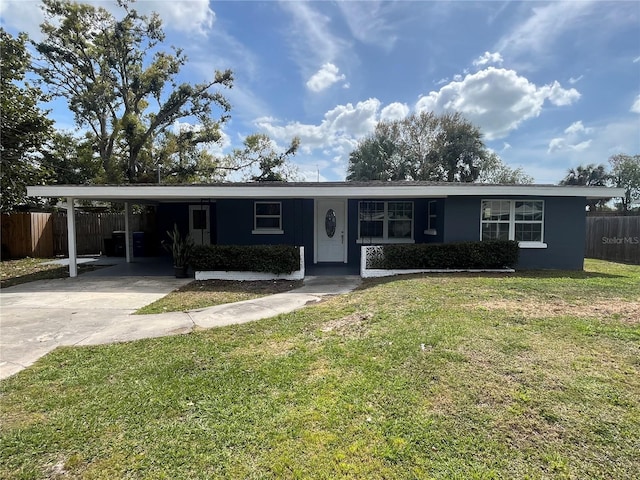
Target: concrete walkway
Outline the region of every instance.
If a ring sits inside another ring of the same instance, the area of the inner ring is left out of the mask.
[[[38,359],[59,346],[70,345],[95,345],[157,337],[191,332],[194,328],[209,328],[244,323],[287,313],[319,301],[324,297],[350,292],[360,284],[360,278],[355,276],[339,277],[307,277],[302,287],[291,291],[241,302],[185,312],[174,312],[151,315],[131,315],[135,310],[152,302],[192,280],[167,277],[93,276],[88,273],[75,278],[39,281],[2,289],[0,293],[0,378],[7,378],[32,364]]]

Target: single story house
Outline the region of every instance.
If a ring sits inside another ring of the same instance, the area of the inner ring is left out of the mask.
[[[229,183],[198,185],[131,184],[127,185],[56,185],[27,187],[29,196],[66,198],[69,213],[74,213],[74,200],[98,200],[124,203],[126,212],[130,213],[132,204],[152,204],[156,206],[158,233],[163,234],[176,223],[183,233],[189,233],[198,244],[287,244],[305,247],[305,264],[311,268],[326,265],[343,266],[354,273],[359,271],[361,246],[394,243],[443,243],[497,239],[510,239],[519,241],[521,252],[518,269],[582,269],[585,247],[586,199],[620,197],[625,192],[620,188],[546,185],[500,185],[468,183],[401,182]],[[77,275],[74,215],[68,215],[70,275]],[[131,261],[132,232],[126,227],[126,258]]]

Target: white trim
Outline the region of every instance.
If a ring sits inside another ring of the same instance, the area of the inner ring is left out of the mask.
[[[360,238],[356,240],[356,244],[365,245],[370,245],[393,244],[414,244],[416,240],[407,238],[371,238],[367,237],[363,239]]]
[[[255,234],[259,232],[264,232],[267,234],[275,234],[279,232],[283,233],[282,227],[283,223],[283,219],[282,202],[278,201],[261,200],[259,201],[254,201],[254,228],[251,232]],[[279,207],[279,215],[266,215],[264,214],[258,215],[257,210],[258,205],[275,205],[276,203]],[[257,225],[258,218],[278,219],[279,227],[277,228],[259,228]]]
[[[28,196],[53,197],[74,197],[78,199],[100,199],[108,201],[141,200],[185,200],[197,198],[248,198],[257,199],[280,198],[321,198],[344,197],[361,199],[440,198],[451,196],[527,196],[544,197],[548,196],[563,197],[607,198],[625,196],[624,188],[545,185],[495,185],[468,183],[447,183],[433,184],[414,182],[359,183],[355,182],[320,182],[318,183],[295,183],[268,185],[257,183],[237,184],[189,185],[40,185],[26,187]]]
[[[128,201],[124,203],[125,231],[125,253],[126,263],[131,263],[132,259],[132,248],[131,250],[132,237],[130,225],[131,207]]]
[[[480,203],[481,208],[480,217],[480,241],[483,241],[483,224],[503,224],[508,225],[508,240],[515,240],[516,224],[541,224],[541,237],[540,241],[520,241],[521,248],[547,248],[544,242],[545,232],[545,217],[546,207],[544,199],[527,199],[515,198],[513,199],[501,198],[499,199],[482,199]],[[538,202],[542,203],[542,219],[533,221],[525,220],[516,221],[516,217],[515,206],[517,202]],[[484,202],[509,202],[509,220],[484,220],[484,216],[483,206]]]
[[[361,270],[361,278],[373,278],[393,276],[407,274],[436,273],[515,273],[514,269],[507,268],[503,269],[423,269],[401,270],[368,269],[367,269],[366,267]]]
[[[69,262],[69,276],[72,278],[77,277],[78,272],[77,269],[77,256],[75,219],[74,198],[70,197],[67,200],[67,218]]]
[[[541,242],[526,242],[520,241],[522,242],[518,242],[519,246],[519,248],[524,249],[544,249],[548,248],[548,247],[547,243]]]

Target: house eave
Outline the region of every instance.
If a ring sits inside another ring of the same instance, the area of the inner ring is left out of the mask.
[[[501,196],[582,197],[590,199],[619,197],[624,195],[624,188],[545,185],[505,185],[411,182],[373,182],[363,183],[341,182],[291,183],[264,184],[260,183],[192,185],[52,185],[27,187],[27,195],[38,197],[64,197],[88,200],[99,200],[119,202],[130,201],[192,201],[202,199],[277,198],[443,198],[451,196]]]

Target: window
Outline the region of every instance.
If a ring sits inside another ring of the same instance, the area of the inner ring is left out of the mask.
[[[282,225],[281,202],[255,202],[254,207],[255,214],[253,234],[259,233],[276,234],[283,233],[282,229]]]
[[[413,202],[405,202],[361,201],[359,204],[359,211],[358,234],[360,241],[365,240],[369,240],[395,242],[412,241],[413,237]]]
[[[539,200],[483,200],[481,218],[481,240],[514,240],[520,242],[521,246],[527,247],[546,246],[543,242],[544,201]]]

